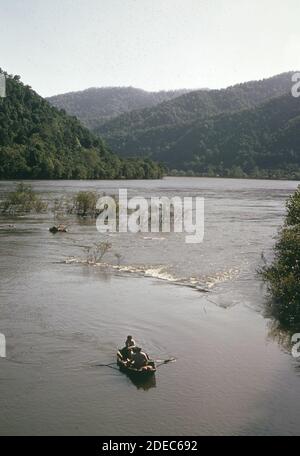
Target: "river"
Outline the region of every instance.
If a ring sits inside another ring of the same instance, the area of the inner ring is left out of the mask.
[[[269,321],[263,314],[266,291],[256,271],[262,263],[261,252],[269,259],[277,231],[283,220],[285,199],[296,187],[298,182],[174,177],[156,181],[35,181],[31,184],[39,194],[50,201],[62,195],[70,197],[80,190],[95,190],[115,195],[119,188],[127,188],[130,196],[201,196],[205,198],[205,237],[201,244],[185,244],[183,233],[112,234],[108,237],[113,247],[104,259],[106,266],[89,266],[79,261],[86,255],[82,247],[98,241],[101,236],[96,229],[95,222],[88,220],[73,220],[68,233],[52,235],[48,230],[53,222],[53,214],[0,217],[0,225],[15,224],[15,230],[4,227],[0,230],[1,273],[0,294],[0,332],[6,336],[7,358],[0,358],[0,435],[209,435],[295,435],[300,433],[300,372],[298,362],[272,337]],[[151,382],[135,385],[128,377],[117,370],[95,365],[114,361],[117,348],[123,344],[127,334],[131,334],[155,359],[177,358],[175,362],[162,365]],[[15,183],[1,181],[0,198],[15,187]]]

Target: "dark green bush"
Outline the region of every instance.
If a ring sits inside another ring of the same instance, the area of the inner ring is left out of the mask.
[[[2,206],[2,213],[24,213],[33,211],[37,213],[44,212],[47,208],[47,203],[43,202],[37,195],[34,191],[31,186],[20,182],[17,186],[15,191],[9,193]]]
[[[289,198],[287,202],[287,214],[284,227],[280,231],[279,236],[274,249],[274,258],[272,264],[264,267],[262,270],[263,277],[267,284],[271,299],[268,301],[268,309],[270,313],[284,328],[289,329],[296,330],[300,329],[300,226],[300,189],[298,188],[294,195]]]
[[[96,214],[96,205],[98,197],[97,193],[89,191],[79,191],[75,196],[73,201],[74,201],[73,211],[76,215],[83,216],[95,216]]]

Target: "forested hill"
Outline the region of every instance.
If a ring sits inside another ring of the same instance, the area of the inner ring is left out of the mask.
[[[165,163],[173,174],[180,174],[212,176],[241,177],[287,178],[300,180],[300,99],[294,97],[290,93],[272,99],[256,107],[235,112],[216,115],[206,119],[195,121],[186,128],[186,124],[166,127],[161,128],[161,135],[157,134],[157,130],[141,133],[139,137],[127,142],[128,149],[138,150],[138,145],[151,141],[153,151],[151,155],[154,159],[158,159]],[[165,142],[160,139],[163,135]]]
[[[160,131],[164,127],[187,124],[197,120],[213,116],[221,113],[232,112],[253,107],[264,102],[273,97],[282,95],[291,90],[292,82],[291,80],[292,72],[288,72],[264,80],[247,82],[219,90],[203,90],[193,91],[168,101],[163,102],[151,108],[147,108],[140,110],[136,110],[119,116],[107,122],[95,131],[100,134],[102,134],[114,143],[114,138],[124,138],[138,135],[140,131],[148,131],[158,128]],[[128,151],[125,144],[124,151],[125,155]],[[123,148],[119,148],[123,153]]]
[[[66,179],[123,178],[159,178],[162,174],[162,168],[149,160],[120,159],[106,148],[101,139],[90,132],[87,128],[83,127],[77,119],[68,115],[52,106],[29,87],[22,83],[19,76],[6,76],[6,98],[0,98],[0,178],[62,178]]]
[[[289,72],[267,79],[240,84],[221,90],[201,91],[191,92],[153,107],[122,115],[103,125],[98,131],[109,145],[120,154],[126,156],[134,155],[151,157],[161,160],[171,168],[193,171],[197,173],[214,173],[216,169],[215,157],[210,164],[208,157],[210,152],[204,148],[208,146],[211,151],[218,150],[218,159],[220,163],[219,173],[227,175],[233,171],[223,169],[223,152],[226,156],[221,137],[220,142],[214,143],[221,130],[225,141],[230,134],[232,138],[232,144],[241,145],[241,140],[238,135],[238,131],[232,123],[229,130],[223,129],[217,117],[223,114],[222,123],[231,118],[232,113],[240,113],[244,110],[250,111],[276,97],[280,97],[285,94],[290,94],[292,84],[291,77],[293,73]],[[261,125],[249,125],[249,145],[253,143],[253,139],[259,134],[256,130],[257,126],[263,129],[265,120],[259,114]],[[236,161],[233,166],[240,166],[244,173],[250,173],[249,165],[245,170],[242,163]],[[263,153],[263,146],[260,150],[256,144],[258,153]],[[236,121],[244,117],[237,114]],[[202,143],[198,143],[200,136]],[[292,99],[291,95],[287,100]],[[218,131],[213,130],[218,127]],[[235,152],[240,152],[235,148]],[[198,165],[202,162],[203,166]]]
[[[114,117],[126,112],[147,107],[152,107],[164,101],[171,99],[188,92],[188,90],[163,91],[155,92],[150,92],[132,87],[107,87],[105,88],[90,88],[83,91],[74,92],[53,96],[46,99],[53,105],[60,109],[64,109],[68,114],[76,116],[85,126],[91,129],[96,129],[104,123]]]
[[[300,99],[288,94],[270,100],[259,107],[228,114],[223,114],[196,123],[187,131],[183,128],[180,132],[181,136],[171,148],[158,152],[154,156],[166,163],[171,167],[197,174],[209,176],[245,177],[287,178],[300,180]]]

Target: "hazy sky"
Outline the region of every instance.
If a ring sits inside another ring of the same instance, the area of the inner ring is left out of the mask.
[[[300,0],[0,0],[0,67],[12,74],[21,74],[23,82],[30,84],[36,91],[45,96],[96,86],[133,86],[151,90],[206,87],[215,88],[224,87],[237,82],[265,77],[289,70],[300,70]]]

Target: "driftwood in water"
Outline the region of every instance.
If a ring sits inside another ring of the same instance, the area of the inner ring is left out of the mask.
[[[49,228],[49,231],[54,234],[58,232],[67,232],[67,226],[62,224],[58,224],[60,225],[54,225],[53,227]]]

